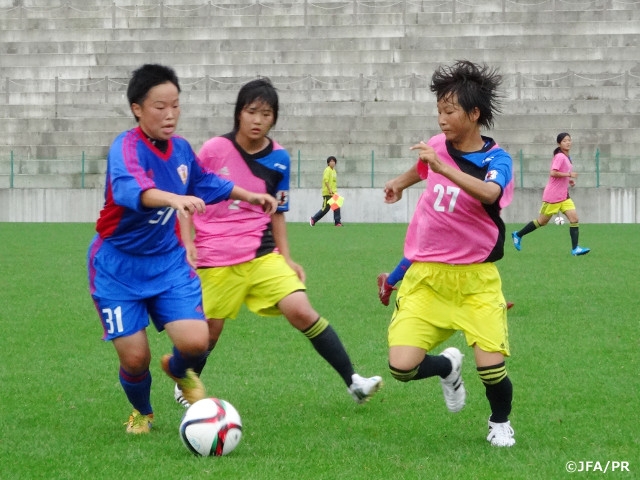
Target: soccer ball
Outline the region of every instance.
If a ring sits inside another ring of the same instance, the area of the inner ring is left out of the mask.
[[[238,412],[229,402],[216,398],[206,398],[196,402],[187,409],[180,423],[179,430],[180,438],[187,449],[197,456],[220,456],[228,454],[236,448],[242,438],[242,422]]]
[[[554,221],[556,225],[563,225],[565,222],[564,218],[560,216],[556,216],[555,220]]]

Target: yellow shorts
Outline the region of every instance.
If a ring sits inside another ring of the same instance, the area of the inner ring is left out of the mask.
[[[197,272],[201,279],[204,311],[206,317],[214,319],[235,319],[243,303],[253,312],[262,316],[276,316],[282,314],[277,306],[278,302],[295,291],[305,291],[306,287],[287,263],[282,255],[275,253],[271,253],[245,263],[230,266],[207,268],[199,268]]]
[[[559,212],[563,213],[569,210],[575,210],[575,205],[572,199],[569,198],[561,202],[555,203],[551,203],[543,202],[540,211],[541,214],[550,217]]]
[[[411,265],[404,278],[396,297],[396,306],[388,330],[388,346],[415,346],[429,352],[452,335],[456,331],[462,331],[469,346],[475,345],[487,352],[499,352],[508,357],[509,353],[506,303],[502,292],[500,275],[494,263],[466,265],[449,265],[438,263],[415,262]]]

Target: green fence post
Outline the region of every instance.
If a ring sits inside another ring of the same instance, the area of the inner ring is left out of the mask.
[[[298,157],[297,159],[298,167],[297,165],[298,170],[297,177],[297,187],[300,188],[301,182],[300,183],[301,169],[301,153],[299,149],[297,153]]]
[[[374,171],[375,157],[374,150],[372,150],[371,153],[371,188],[374,188]]]
[[[11,150],[10,157],[10,188],[14,188],[14,154],[13,150]]]
[[[85,151],[82,152],[81,172],[81,188],[84,189],[85,187]]]
[[[523,152],[521,148],[519,151],[519,155],[520,175],[520,187],[523,188]]]
[[[599,178],[600,174],[600,155],[599,148],[597,148],[596,151],[595,161],[596,163],[596,188],[599,188],[600,184]]]

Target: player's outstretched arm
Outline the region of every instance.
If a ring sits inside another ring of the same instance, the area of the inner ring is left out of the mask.
[[[206,206],[203,200],[198,197],[186,195],[180,195],[155,188],[144,190],[140,197],[142,205],[148,208],[166,207],[170,207],[177,211],[179,214],[188,216],[197,212],[202,214],[205,210]]]
[[[261,205],[264,212],[270,215],[276,212],[278,204],[276,199],[269,194],[252,192],[238,186],[235,186],[231,192],[230,197],[231,199],[245,201],[253,205]]]
[[[384,201],[389,204],[395,203],[401,199],[404,190],[422,180],[419,175],[417,170],[414,165],[409,170],[385,183],[384,192],[385,196]]]

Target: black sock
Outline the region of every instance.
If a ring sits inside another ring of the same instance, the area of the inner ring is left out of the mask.
[[[532,232],[541,226],[540,225],[537,221],[538,220],[533,220],[526,224],[521,230],[517,232],[518,237],[522,237]]]
[[[426,355],[424,359],[418,367],[418,370],[414,378],[416,380],[427,378],[434,376],[439,376],[443,378],[447,376],[451,373],[452,367],[451,361],[446,357],[442,355]]]
[[[352,382],[352,376],[355,372],[350,359],[344,347],[337,334],[325,318],[320,317],[313,325],[303,332],[305,336],[309,339],[315,349],[339,374],[347,386],[350,386]]]
[[[391,375],[397,380],[404,382],[419,380],[436,376],[445,377],[451,373],[452,367],[450,360],[442,355],[430,356],[432,355],[426,355],[422,362],[414,368],[410,370],[399,370],[390,365],[389,368]]]
[[[571,224],[569,229],[571,240],[572,245],[572,249],[575,249],[578,245],[579,233],[579,229],[578,224]]]
[[[481,379],[485,386],[486,392],[486,396],[489,402],[492,414],[489,420],[496,423],[503,423],[508,421],[508,417],[511,411],[513,392],[513,386],[506,372],[504,361],[503,363],[497,365],[488,367],[478,367],[478,372]]]
[[[193,368],[194,372],[199,376],[200,376],[207,362],[209,356],[215,346],[215,343],[214,346],[209,349],[206,353],[202,355],[194,365]]]

